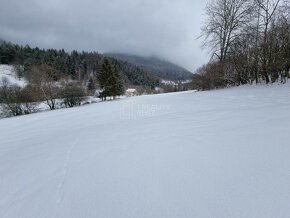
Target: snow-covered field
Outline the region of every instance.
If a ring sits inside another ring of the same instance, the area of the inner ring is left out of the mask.
[[[7,218],[136,218],[204,218],[290,218],[290,85],[283,85],[242,87],[208,92],[190,92],[138,97],[69,109],[65,109],[0,120],[0,218]]]

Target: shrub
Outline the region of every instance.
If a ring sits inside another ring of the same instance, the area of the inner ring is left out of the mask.
[[[79,106],[83,103],[82,102],[86,100],[86,92],[84,88],[80,85],[76,83],[72,82],[65,84],[61,92],[61,98],[63,99],[63,103],[65,106],[66,107],[72,107]]]
[[[33,92],[30,87],[22,88],[20,86],[16,85],[10,85],[8,81],[4,79],[2,81],[2,85],[0,89],[0,100],[2,112],[4,115],[9,117],[12,116],[16,116],[33,113],[37,111],[38,102],[37,102]]]

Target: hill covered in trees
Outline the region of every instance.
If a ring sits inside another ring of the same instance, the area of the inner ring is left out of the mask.
[[[4,42],[0,44],[0,64],[10,64],[23,66],[23,74],[35,65],[48,65],[54,68],[62,76],[67,76],[74,80],[82,81],[84,82],[88,81],[91,77],[96,78],[100,71],[102,61],[104,57],[103,55],[96,52],[79,52],[77,51],[67,52],[63,49],[59,50],[55,49],[48,49],[32,48],[28,45],[24,46]],[[111,63],[114,65],[121,79],[125,85],[131,85],[152,87],[152,88],[159,85],[159,78],[148,71],[139,67],[124,61],[118,60],[113,58],[109,58]]]
[[[176,81],[181,80],[188,80],[192,78],[192,73],[191,73],[187,70],[173,63],[163,60],[160,59],[156,57],[142,57],[134,55],[123,54],[117,53],[108,53],[107,56],[115,58],[119,60],[125,61],[139,67],[146,71],[149,71],[155,75],[163,79],[168,80]]]

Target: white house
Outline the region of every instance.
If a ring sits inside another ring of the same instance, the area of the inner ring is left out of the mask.
[[[134,96],[138,96],[139,94],[137,90],[135,89],[130,88],[125,91],[125,96],[130,97]]]

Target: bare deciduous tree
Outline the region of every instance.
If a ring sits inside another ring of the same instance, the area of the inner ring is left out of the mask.
[[[2,79],[0,89],[0,100],[2,112],[5,116],[17,116],[37,112],[37,109],[38,103],[35,97],[33,90],[31,90],[29,86],[24,88],[23,88],[17,85],[10,84],[7,79]]]
[[[82,103],[86,98],[86,92],[83,86],[80,84],[73,82],[71,82],[64,85],[61,92],[61,98],[63,99],[63,103],[65,106],[66,107],[71,107],[80,106]]]
[[[202,77],[195,77],[197,84],[202,80],[209,81],[211,88],[220,87],[224,87],[224,83],[219,83],[215,76],[223,77],[223,81],[228,85],[238,85],[248,83],[252,83],[255,79],[256,83],[264,81],[267,83],[277,81],[281,77],[281,82],[285,83],[290,72],[290,5],[289,0],[212,0],[207,5],[206,10],[207,20],[202,29],[202,35],[205,40],[203,45],[212,50],[213,55],[218,58],[213,58],[206,68],[205,66],[202,73],[198,72]],[[214,74],[211,72],[214,65]]]
[[[274,19],[276,11],[280,2],[280,0],[255,0],[255,2],[258,8],[258,18],[260,23],[259,24],[259,28],[261,29],[262,35],[262,51],[261,55],[262,65],[262,74],[267,84],[271,81],[270,80],[268,71],[268,67],[270,58],[269,58],[272,51],[269,47],[269,28],[272,20]]]
[[[56,70],[52,67],[47,65],[42,65],[38,66],[33,66],[26,76],[30,84],[38,89],[39,94],[42,100],[44,100],[51,110],[57,109],[56,108],[56,101],[59,96],[59,93],[60,89],[57,85],[56,82],[58,78],[58,74]]]
[[[222,62],[226,60],[229,49],[230,46],[237,36],[241,35],[241,30],[249,21],[251,13],[252,7],[250,0],[214,0],[206,5],[206,13],[207,19],[202,28],[202,36],[204,40],[203,46],[209,47],[213,53],[213,55],[217,56],[219,61]]]

